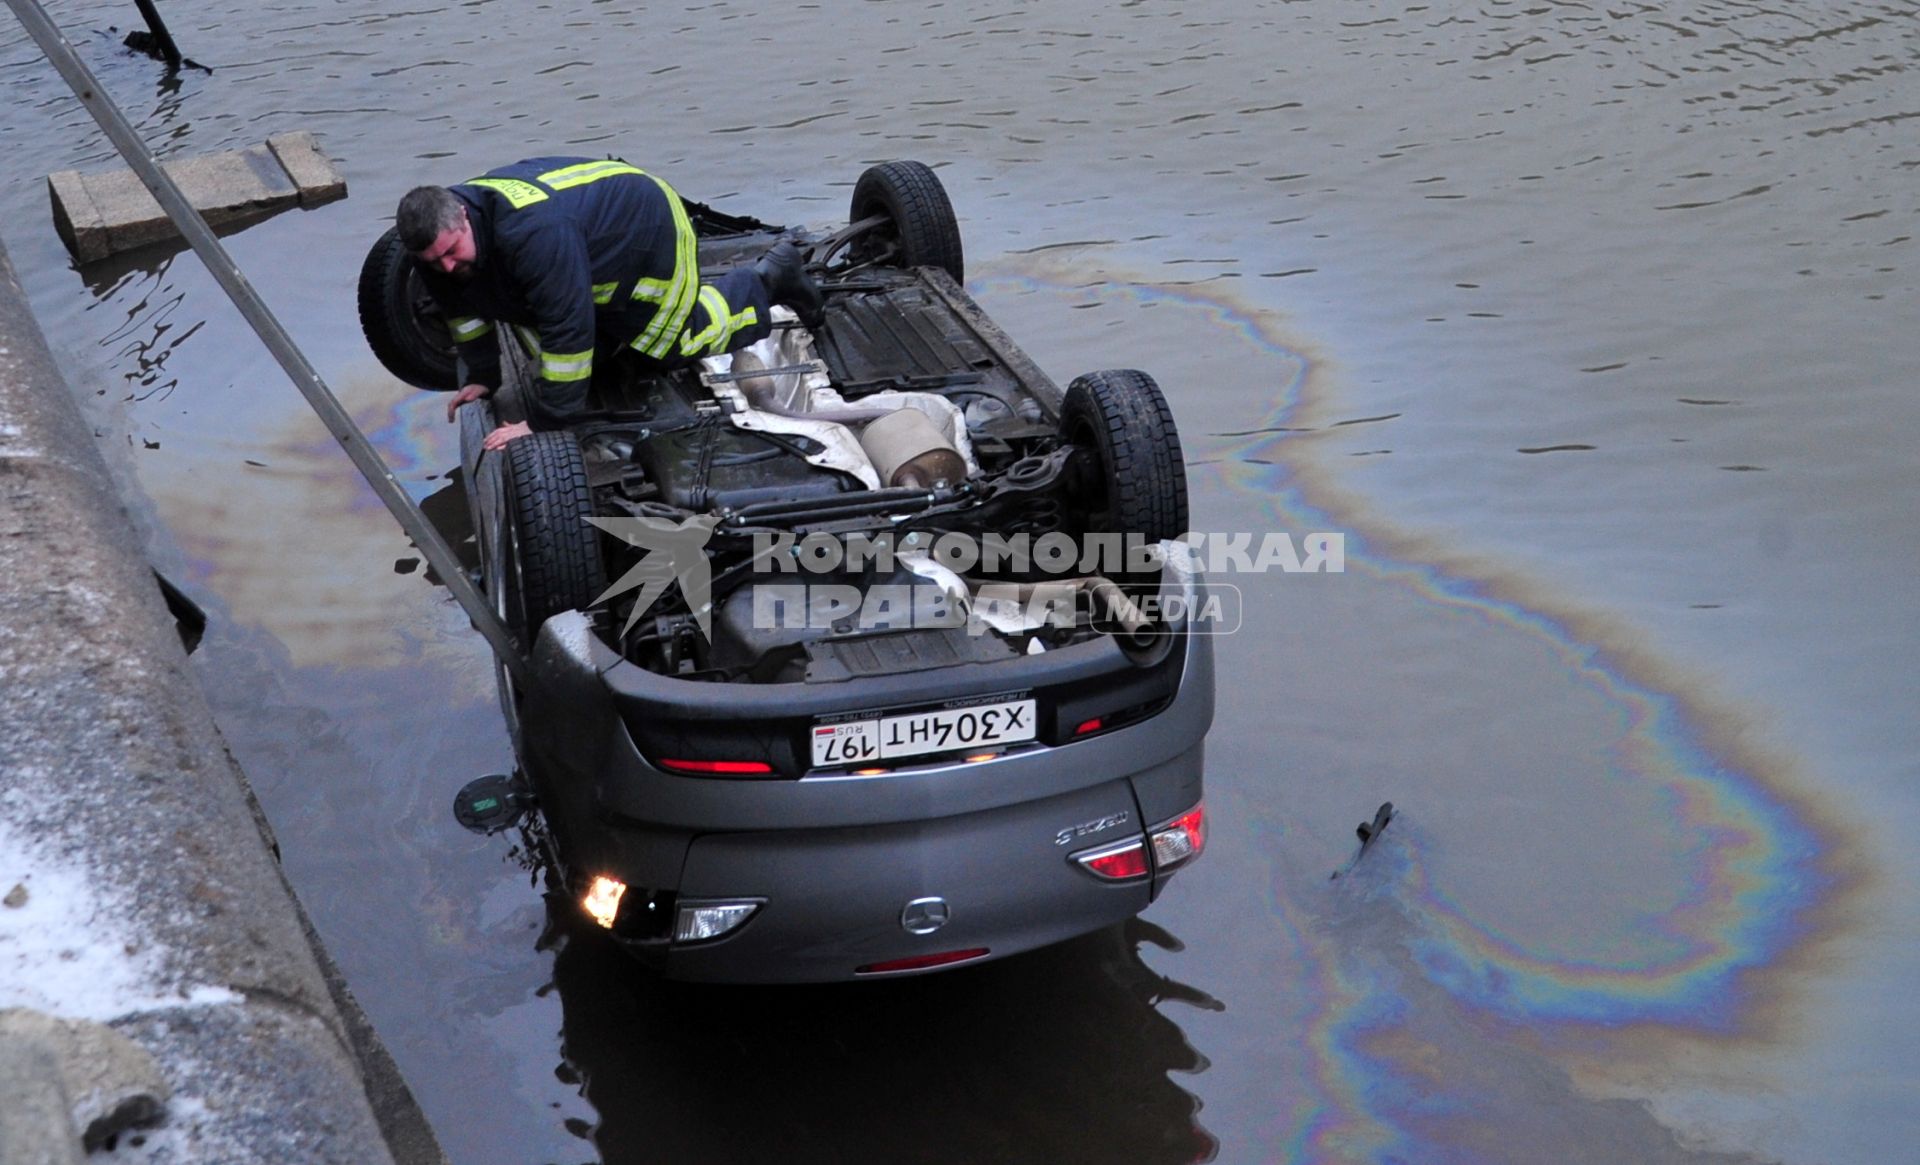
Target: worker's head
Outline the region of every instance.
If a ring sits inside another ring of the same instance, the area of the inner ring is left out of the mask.
[[[476,254],[476,246],[464,203],[444,187],[422,186],[409,191],[400,202],[395,221],[401,243],[417,260],[431,268],[459,278],[470,277]]]

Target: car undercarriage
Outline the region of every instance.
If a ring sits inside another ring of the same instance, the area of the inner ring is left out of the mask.
[[[1212,714],[1211,642],[1193,619],[1208,593],[1188,549],[1185,468],[1170,407],[1153,379],[1132,369],[1089,373],[1059,389],[965,292],[958,228],[938,179],[918,162],[874,166],[856,184],[847,227],[824,235],[689,205],[704,279],[754,261],[784,239],[804,247],[825,308],[811,328],[777,307],[771,336],[747,348],[670,371],[617,358],[597,361],[585,415],[565,429],[530,432],[489,453],[487,434],[524,416],[534,354],[531,338],[501,328],[499,391],[460,409],[462,469],[474,521],[481,587],[528,654],[535,683],[521,686],[500,668],[502,705],[526,777],[486,793],[505,806],[538,806],[541,842],[567,896],[641,959],[677,977],[783,982],[924,971],[1028,949],[1134,915],[1201,849],[1201,745]],[[388,239],[369,255],[361,312],[376,353],[412,384],[446,388],[468,379]],[[928,952],[925,937],[950,917],[957,947]],[[508,816],[462,818],[496,829]]]

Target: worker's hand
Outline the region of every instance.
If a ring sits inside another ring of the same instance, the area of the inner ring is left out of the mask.
[[[531,433],[530,427],[525,421],[500,426],[488,434],[483,441],[483,449],[496,452],[502,449],[510,442]]]
[[[491,389],[479,384],[468,384],[462,388],[451,398],[447,407],[447,418],[450,423],[454,421],[457,409],[461,406],[491,395]]]

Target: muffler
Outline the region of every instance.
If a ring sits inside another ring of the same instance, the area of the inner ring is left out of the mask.
[[[916,408],[902,407],[871,421],[862,430],[859,440],[882,482],[895,487],[929,488],[941,484],[958,484],[967,478],[967,463],[931,418]]]

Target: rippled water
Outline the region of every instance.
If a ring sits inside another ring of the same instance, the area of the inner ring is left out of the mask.
[[[1911,322],[1916,29],[1911,5],[1168,3],[698,5],[378,6],[350,1],[168,12],[184,51],[216,69],[163,86],[158,66],[120,51],[92,5],[52,9],[154,145],[191,153],[310,127],[349,175],[352,198],[233,235],[234,254],[418,496],[446,504],[454,442],[433,401],[385,378],[360,342],[350,300],[358,260],[402,190],[536,152],[618,152],[729,210],[830,223],[864,164],[905,155],[936,163],[962,217],[974,293],[1053,374],[1138,364],[1167,385],[1190,453],[1201,530],[1345,532],[1345,574],[1240,576],[1247,624],[1222,642],[1220,715],[1210,745],[1211,850],[1137,926],[970,973],[835,991],[710,991],[653,983],[579,937],[541,951],[541,899],[500,845],[459,834],[445,806],[462,779],[508,763],[483,652],[192,257],[143,257],[79,277],[51,235],[38,175],[110,153],[15,28],[0,35],[10,173],[0,233],[107,439],[151,502],[158,555],[217,610],[201,669],[278,829],[294,881],[457,1161],[899,1160],[1881,1162],[1909,1159],[1920,1127],[1914,906],[1916,624],[1913,432],[1920,350]],[[1349,875],[1354,825],[1390,799],[1401,816]]]

